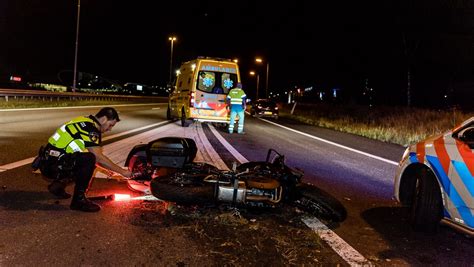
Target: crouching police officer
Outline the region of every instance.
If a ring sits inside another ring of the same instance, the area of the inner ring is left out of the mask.
[[[64,124],[50,137],[46,146],[41,148],[38,156],[32,164],[33,169],[40,169],[41,173],[54,181],[48,187],[49,192],[59,198],[66,199],[72,196],[65,191],[65,187],[72,182],[75,182],[74,192],[70,206],[71,209],[89,212],[96,212],[100,210],[100,206],[93,202],[87,199],[86,194],[92,179],[96,164],[127,179],[132,176],[131,172],[118,166],[102,153],[101,142],[101,134],[111,130],[116,123],[120,121],[117,111],[113,108],[109,107],[104,107],[96,115],[84,116],[78,117]]]

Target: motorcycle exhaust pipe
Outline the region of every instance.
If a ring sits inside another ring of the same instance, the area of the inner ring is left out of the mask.
[[[246,190],[245,183],[243,182],[238,182],[238,184],[234,189],[234,186],[231,186],[219,185],[217,189],[217,200],[224,202],[245,203],[246,197]]]

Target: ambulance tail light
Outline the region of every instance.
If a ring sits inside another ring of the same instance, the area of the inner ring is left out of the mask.
[[[190,107],[194,107],[195,99],[195,92],[192,92],[190,96],[191,96],[190,99]]]

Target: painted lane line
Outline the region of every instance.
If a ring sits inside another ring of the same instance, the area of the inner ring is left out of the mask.
[[[33,108],[13,109],[0,109],[0,112],[5,112],[24,111],[28,111],[47,110],[53,110],[70,109],[74,109],[95,108],[112,106],[116,107],[127,106],[137,106],[158,105],[162,105],[167,103],[147,103],[145,104],[126,104],[106,105],[87,106],[83,106],[63,107],[58,107],[38,108]]]
[[[202,124],[199,124],[199,128],[196,123],[196,128],[198,133],[197,137],[199,138],[203,145],[206,150],[207,153],[210,157],[214,164],[218,169],[225,170],[229,170],[228,166],[226,165],[218,154],[214,149],[205,135],[205,134],[202,128]]]
[[[316,218],[312,217],[308,217],[301,220],[319,236],[340,256],[351,266],[373,266],[366,258],[353,248],[335,233],[320,221]]]
[[[240,164],[248,162],[248,160],[237,151],[233,146],[229,144],[215,128],[215,127],[212,126],[212,124],[208,124],[209,127],[211,131],[214,135],[227,150],[240,162]]]
[[[104,141],[118,137],[132,133],[146,129],[158,126],[165,124],[170,123],[169,121],[164,121],[162,122],[161,122],[145,126],[135,129],[119,133],[110,136],[106,136],[106,137],[102,139]]]
[[[24,165],[31,164],[35,158],[36,157],[32,157],[30,158],[29,158],[15,162],[0,166],[0,173],[8,170],[20,167]]]
[[[123,132],[115,134],[115,135],[108,136],[103,139],[103,141],[111,139],[125,135],[139,131],[169,123],[169,121],[165,121],[157,123],[150,125],[144,126],[139,128]],[[0,172],[4,172],[5,171],[23,166],[32,163],[36,156],[34,157],[28,158],[26,159],[11,163],[0,166]]]
[[[260,118],[260,120],[261,120],[274,125],[285,129],[305,136],[325,143],[354,152],[365,156],[385,162],[393,165],[398,166],[399,163],[394,161],[389,160],[378,156],[374,155],[358,150],[349,147],[324,139],[299,131],[279,124],[273,122],[265,119]]]

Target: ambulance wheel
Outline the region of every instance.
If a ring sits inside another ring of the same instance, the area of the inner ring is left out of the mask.
[[[410,217],[410,222],[414,230],[417,231],[432,233],[438,230],[439,223],[442,218],[442,205],[441,192],[437,181],[433,173],[423,168],[417,175],[415,186],[414,198],[412,203]]]
[[[168,120],[172,120],[173,119],[171,115],[171,111],[169,106],[169,104],[167,108],[166,119]]]
[[[184,109],[183,107],[181,114],[181,126],[184,127],[188,127],[190,124],[188,120],[186,118],[186,114]]]
[[[174,202],[181,205],[200,205],[214,202],[214,185],[203,181],[203,178],[198,176],[185,174],[178,172],[177,173],[170,175],[159,177],[152,180],[150,186],[152,195],[162,200],[167,201]]]

